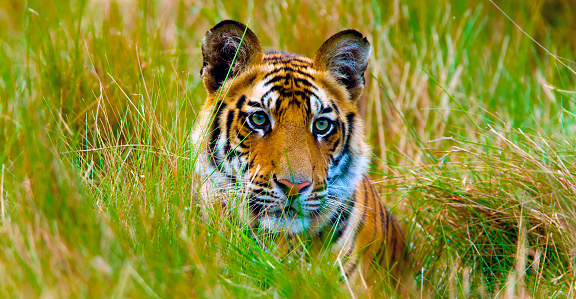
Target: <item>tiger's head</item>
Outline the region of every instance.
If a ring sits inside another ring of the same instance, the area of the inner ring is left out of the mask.
[[[201,112],[199,126],[205,135],[201,153],[201,173],[210,179],[215,189],[245,189],[248,210],[254,225],[266,230],[293,233],[318,231],[327,225],[336,223],[342,213],[350,212],[350,199],[357,185],[367,170],[369,150],[363,135],[363,122],[357,112],[356,103],[364,89],[364,74],[371,49],[368,40],[355,30],[341,31],[328,39],[311,59],[291,53],[273,52],[264,53],[256,35],[243,24],[228,20],[220,23],[207,32],[202,41],[203,65],[201,73],[207,93],[207,100]],[[200,133],[195,132],[195,140],[200,140]]]

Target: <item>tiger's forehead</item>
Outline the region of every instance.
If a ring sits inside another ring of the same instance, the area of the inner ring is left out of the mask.
[[[260,102],[263,108],[280,111],[287,109],[290,106],[297,106],[302,108],[308,113],[319,113],[321,109],[334,105],[333,101],[331,100],[334,96],[327,93],[322,86],[321,82],[318,82],[318,73],[313,67],[313,63],[311,59],[291,53],[277,52],[270,52],[264,55],[263,64],[259,66],[260,73],[252,91],[251,100]]]

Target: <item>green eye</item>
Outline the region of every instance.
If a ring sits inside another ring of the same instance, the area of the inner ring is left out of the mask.
[[[250,118],[251,123],[257,128],[259,128],[264,127],[267,123],[267,117],[264,113],[260,112],[256,112],[251,115]]]
[[[316,132],[320,134],[325,133],[330,129],[330,124],[331,124],[329,120],[325,118],[321,118],[317,120],[316,120],[314,124],[314,128]]]

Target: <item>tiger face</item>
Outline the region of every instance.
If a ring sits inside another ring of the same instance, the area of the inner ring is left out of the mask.
[[[257,38],[251,30],[236,21],[223,21],[207,32],[202,43],[204,65],[201,72],[208,97],[200,116],[200,121],[194,137],[202,146],[199,165],[202,175],[210,178],[215,190],[243,190],[253,225],[266,230],[293,233],[307,232],[318,233],[326,226],[336,223],[338,217],[351,209],[349,201],[358,183],[367,170],[368,150],[363,134],[363,123],[358,115],[356,103],[362,92],[364,83],[363,74],[366,68],[370,49],[368,41],[358,31],[348,30],[335,34],[323,44],[312,59],[290,53],[276,52],[264,53]]]

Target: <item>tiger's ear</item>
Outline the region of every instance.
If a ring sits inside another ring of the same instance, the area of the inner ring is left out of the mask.
[[[362,93],[365,81],[364,78],[364,73],[366,69],[371,49],[370,43],[362,34],[355,30],[344,30],[330,37],[320,48],[315,55],[313,60],[313,64],[315,68],[327,71],[338,81],[344,85],[348,90],[352,100],[357,100]]]
[[[214,93],[222,86],[227,75],[229,80],[244,70],[249,65],[262,61],[263,57],[263,52],[259,41],[255,34],[243,24],[232,20],[226,20],[219,23],[207,32],[203,38],[202,43],[203,65],[201,73],[205,87],[209,93]]]

